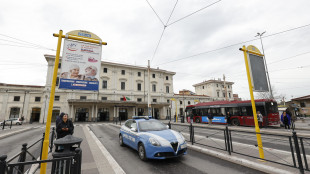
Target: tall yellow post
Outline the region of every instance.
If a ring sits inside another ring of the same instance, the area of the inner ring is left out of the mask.
[[[244,54],[245,63],[246,67],[248,81],[250,93],[251,99],[252,108],[254,117],[255,128],[257,140],[259,153],[261,159],[264,159],[264,154],[262,142],[261,137],[260,130],[259,128],[257,116],[255,103],[254,99],[253,90],[253,86],[251,80],[250,72],[249,67],[247,55],[247,51],[248,51],[244,45],[242,49],[239,50],[242,50]]]
[[[51,87],[50,98],[48,112],[47,119],[46,123],[45,136],[43,144],[42,155],[42,160],[46,160],[48,157],[49,140],[49,136],[51,123],[52,112],[54,99],[56,83],[58,68],[60,53],[61,44],[62,40],[62,35],[63,31],[61,29],[59,32],[57,49],[56,54],[55,62],[54,67],[52,82]],[[45,174],[47,165],[46,163],[42,163],[41,166],[40,170],[40,174]]]

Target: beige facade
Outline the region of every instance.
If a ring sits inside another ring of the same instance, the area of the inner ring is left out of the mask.
[[[234,100],[233,94],[233,90],[232,85],[235,83],[226,81],[225,82],[220,79],[217,80],[211,80],[200,82],[202,83],[194,84],[193,86],[195,89],[195,93],[198,95],[205,95],[209,96],[212,100]]]

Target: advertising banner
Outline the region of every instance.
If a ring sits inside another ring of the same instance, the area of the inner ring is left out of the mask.
[[[67,39],[65,39],[64,42],[63,54],[62,58],[60,79],[59,88],[68,89],[87,90],[98,91],[99,85],[99,78],[101,63],[101,53],[102,49],[101,45],[90,43],[81,42]]]
[[[212,120],[212,123],[227,123],[225,117],[223,116],[214,116]],[[209,121],[208,117],[206,116],[202,116],[202,122],[204,123],[208,123]]]

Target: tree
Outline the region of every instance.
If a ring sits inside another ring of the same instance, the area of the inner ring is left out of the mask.
[[[286,95],[284,94],[279,94],[275,87],[273,86],[271,86],[271,88],[273,95],[273,99],[275,99],[278,103],[282,101],[284,98],[285,100]],[[271,93],[269,92],[256,92],[255,95],[255,99],[272,99]]]

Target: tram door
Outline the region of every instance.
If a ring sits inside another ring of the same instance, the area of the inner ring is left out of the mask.
[[[97,121],[109,121],[109,109],[107,108],[101,108],[98,110]]]
[[[126,108],[119,108],[119,114],[120,120],[127,120],[128,118],[128,113]]]
[[[89,114],[88,109],[89,108],[77,108],[76,114],[75,117],[75,121],[78,122],[83,122],[88,121]]]

